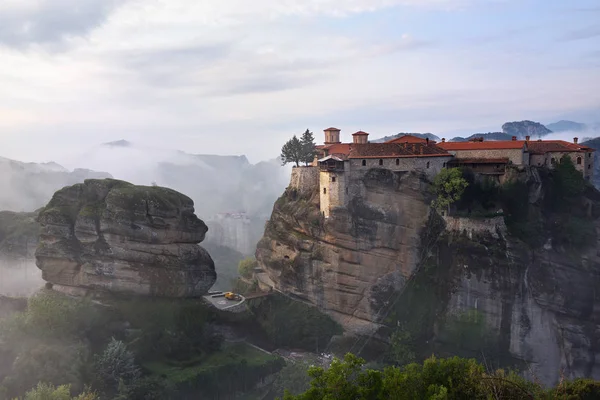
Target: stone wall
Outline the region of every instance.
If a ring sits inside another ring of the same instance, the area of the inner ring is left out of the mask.
[[[328,218],[332,210],[337,207],[342,207],[346,206],[346,192],[347,190],[345,173],[343,172],[338,173],[334,172],[320,172],[319,184],[320,196],[320,207],[321,211],[326,218]]]
[[[511,163],[518,165],[529,165],[529,157],[528,153],[524,153],[522,149],[489,149],[487,150],[454,150],[449,152],[455,155],[456,158],[508,158]]]
[[[319,171],[318,167],[310,166],[302,166],[300,167],[294,167],[292,170],[290,182],[289,187],[297,190],[301,194],[310,194],[319,183]]]
[[[363,159],[354,159],[350,160],[350,170],[354,172],[359,171],[366,171],[373,168],[384,168],[393,171],[416,171],[424,173],[431,179],[441,171],[452,158],[451,155],[447,157],[416,157],[386,158],[380,159],[374,158],[364,159],[365,163],[367,165],[362,166]]]
[[[468,218],[460,217],[444,216],[443,218],[446,223],[446,230],[450,232],[457,232],[460,234],[465,233],[471,239],[473,238],[473,234],[480,234],[489,233],[496,239],[500,238],[500,234],[504,234],[506,231],[506,226],[504,221],[504,217],[501,216],[489,218]]]
[[[531,166],[545,166],[550,168],[554,168],[553,159],[555,163],[559,162],[563,155],[566,155],[570,157],[577,170],[581,172],[585,178],[592,177],[594,170],[594,158],[590,155],[593,153],[565,152],[544,153],[543,155],[537,154],[531,156]],[[577,162],[578,157],[581,157],[581,162],[579,165]]]

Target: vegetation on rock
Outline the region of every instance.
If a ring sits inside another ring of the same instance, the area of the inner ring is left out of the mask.
[[[283,145],[281,152],[281,158],[283,165],[290,163],[294,163],[297,168],[302,162],[307,165],[313,162],[316,153],[313,133],[307,129],[303,134],[300,139],[295,135]]]
[[[267,335],[270,341],[276,345],[281,346],[304,349],[317,352],[321,349],[325,348],[333,336],[342,333],[341,327],[328,316],[322,313],[316,308],[297,301],[290,300],[280,295],[271,295],[271,296],[255,300],[250,304],[250,310]]]
[[[395,367],[387,367],[382,371],[365,368],[365,361],[349,353],[341,360],[335,358],[329,368],[313,367],[309,369],[309,374],[312,379],[310,388],[304,393],[297,395],[286,393],[283,400],[319,400],[323,399],[338,400],[354,399],[367,400],[407,400],[422,399],[427,400],[460,399],[486,400],[490,399],[539,400],[564,399],[594,399],[600,397],[600,382],[582,379],[562,382],[556,387],[548,390],[536,383],[528,382],[516,374],[502,370],[488,371],[473,359],[464,359],[456,357],[445,359],[432,357],[419,364],[414,363],[401,368]]]
[[[456,168],[450,168],[448,169],[442,169],[438,175],[434,179],[433,187],[437,197],[434,203],[437,209],[449,209],[452,204],[460,200],[465,190],[468,186],[468,182],[464,178],[460,169]]]
[[[240,275],[245,278],[248,279],[252,277],[254,270],[257,266],[258,265],[256,259],[253,257],[247,257],[239,262],[238,270]]]

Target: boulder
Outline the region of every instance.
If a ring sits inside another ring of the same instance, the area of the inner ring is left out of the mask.
[[[194,214],[194,203],[190,198],[176,191],[161,187],[136,186],[127,182],[111,179],[90,179],[81,184],[66,187],[56,192],[46,207],[40,211],[38,218],[40,225],[40,238],[36,254],[36,264],[42,271],[43,279],[53,284],[53,288],[72,293],[86,293],[91,290],[130,294],[176,297],[196,297],[205,294],[217,279],[214,264],[209,254],[197,244],[202,242],[208,229],[205,223]]]

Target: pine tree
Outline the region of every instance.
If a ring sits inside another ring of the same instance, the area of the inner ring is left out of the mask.
[[[308,129],[302,134],[301,141],[303,150],[303,154],[302,161],[307,165],[313,162],[314,158],[316,154],[316,148],[313,133]]]
[[[305,158],[303,149],[303,145],[301,141],[294,135],[292,139],[291,139],[283,145],[281,152],[281,157],[283,165],[293,162],[298,167],[300,162],[304,161]]]

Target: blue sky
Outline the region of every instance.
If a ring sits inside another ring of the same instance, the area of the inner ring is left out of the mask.
[[[193,153],[247,154],[251,161],[273,158],[288,137],[309,127],[320,140],[322,129],[335,124],[345,136],[360,129],[379,137],[402,131],[431,132],[446,136],[499,129],[503,122],[526,119],[549,123],[561,118],[600,123],[600,3],[596,0],[284,0],[203,0],[126,0],[6,0],[0,8],[0,155],[28,161],[59,160],[100,143],[123,138],[153,146],[180,149]]]

